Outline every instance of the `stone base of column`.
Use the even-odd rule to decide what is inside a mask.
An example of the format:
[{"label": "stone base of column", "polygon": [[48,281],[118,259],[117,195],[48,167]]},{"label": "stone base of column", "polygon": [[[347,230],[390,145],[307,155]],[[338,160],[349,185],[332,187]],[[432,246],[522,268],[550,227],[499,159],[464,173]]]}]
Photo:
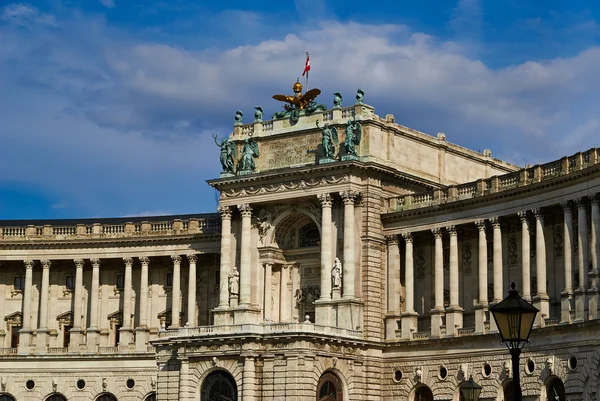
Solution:
[{"label": "stone base of column", "polygon": [[387,314],[385,317],[386,337],[385,335],[386,340],[397,341],[397,336],[396,332],[399,328],[399,324],[401,315],[397,314]]},{"label": "stone base of column", "polygon": [[70,341],[68,347],[68,352],[71,353],[80,353],[81,351],[81,344],[83,344],[83,330],[80,328],[71,328],[69,337]]},{"label": "stone base of column", "polygon": [[148,339],[149,335],[147,326],[140,326],[135,328],[135,335],[136,353],[147,353]]},{"label": "stone base of column", "polygon": [[561,313],[560,324],[569,324],[572,322],[573,298],[573,292],[563,291],[561,294]]},{"label": "stone base of column", "polygon": [[404,312],[401,316],[401,332],[402,339],[408,340],[412,340],[412,333],[418,331],[418,314],[415,312]]},{"label": "stone base of column", "polygon": [[130,345],[133,341],[133,333],[131,329],[129,328],[120,328],[119,331],[119,335],[118,352],[121,353],[129,353],[130,351]]},{"label": "stone base of column", "polygon": [[49,329],[45,328],[41,328],[36,331],[36,352],[39,354],[46,354],[48,345]]},{"label": "stone base of column", "polygon": [[262,313],[260,309],[252,306],[246,305],[242,305],[233,310],[233,324],[260,324]]},{"label": "stone base of column", "polygon": [[537,295],[532,298],[533,304],[540,312],[536,316],[534,324],[534,327],[539,327],[543,325],[542,320],[549,317],[549,296],[546,294],[540,294],[542,295]]},{"label": "stone base of column", "polygon": [[588,299],[588,320],[595,320],[599,318],[599,313],[598,309],[599,303],[599,290],[596,288],[590,288],[587,295]]},{"label": "stone base of column", "polygon": [[452,305],[446,309],[446,336],[455,336],[458,334],[457,329],[463,327],[463,308],[457,305]]},{"label": "stone base of column", "polygon": [[230,325],[233,324],[233,313],[228,307],[224,308],[219,307],[212,310],[213,315],[213,324],[216,326]]},{"label": "stone base of column", "polygon": [[581,288],[579,288],[574,291],[575,307],[575,318],[573,322],[576,323],[582,322],[586,320],[587,304],[587,291]]},{"label": "stone base of column", "polygon": [[335,315],[332,300],[317,300],[314,302],[315,308],[315,324],[330,327],[335,325]]},{"label": "stone base of column", "polygon": [[444,310],[442,309],[433,309],[430,311],[431,321],[431,337],[434,338],[439,338],[441,335],[441,327],[443,324],[443,320]]},{"label": "stone base of column", "polygon": [[93,354],[97,353],[97,350],[99,338],[99,332],[98,328],[94,327],[89,327],[86,332],[86,336],[87,352],[89,353],[93,353]]},{"label": "stone base of column", "polygon": [[337,316],[336,323],[336,327],[345,328],[351,330],[363,330],[362,323],[362,315],[363,303],[355,299],[342,299],[336,301]]},{"label": "stone base of column", "polygon": [[32,334],[30,330],[26,330],[22,329],[20,330],[19,331],[19,338],[18,351],[17,349],[18,354],[23,355],[29,355],[30,353],[30,345]]},{"label": "stone base of column", "polygon": [[487,334],[486,326],[488,306],[485,304],[478,304],[474,306],[475,314],[475,333],[480,334]]}]

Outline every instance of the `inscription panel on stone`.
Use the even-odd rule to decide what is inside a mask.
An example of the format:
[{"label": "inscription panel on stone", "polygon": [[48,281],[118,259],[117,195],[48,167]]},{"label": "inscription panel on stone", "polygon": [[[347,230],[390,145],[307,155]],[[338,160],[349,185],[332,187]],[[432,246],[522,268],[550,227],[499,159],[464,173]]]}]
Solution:
[{"label": "inscription panel on stone", "polygon": [[292,166],[294,165],[315,163],[319,157],[322,157],[321,144],[321,135],[318,133],[308,134],[304,133],[297,135],[284,138],[265,138],[261,140],[260,147],[261,156],[258,160],[259,168],[262,171]]}]

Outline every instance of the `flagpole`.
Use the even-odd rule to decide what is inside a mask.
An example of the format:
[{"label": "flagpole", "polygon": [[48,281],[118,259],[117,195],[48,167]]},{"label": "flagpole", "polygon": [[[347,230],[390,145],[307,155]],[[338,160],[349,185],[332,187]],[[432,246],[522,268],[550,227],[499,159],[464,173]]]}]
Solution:
[{"label": "flagpole", "polygon": [[[306,82],[305,89],[306,87],[305,94],[308,90],[308,81],[309,71],[306,71]],[[307,51],[306,54],[307,59],[309,58],[309,54]]]}]

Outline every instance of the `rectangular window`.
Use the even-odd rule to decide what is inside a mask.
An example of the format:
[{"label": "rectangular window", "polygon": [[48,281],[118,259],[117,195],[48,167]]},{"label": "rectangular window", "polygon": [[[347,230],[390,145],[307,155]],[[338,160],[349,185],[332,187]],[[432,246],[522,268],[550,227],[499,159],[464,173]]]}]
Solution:
[{"label": "rectangular window", "polygon": [[68,347],[70,343],[70,331],[72,327],[73,326],[64,326],[63,329],[63,347]]},{"label": "rectangular window", "polygon": [[167,273],[166,278],[166,286],[168,287],[172,287],[173,283],[173,274],[171,273]]},{"label": "rectangular window", "polygon": [[119,289],[123,289],[124,287],[124,280],[125,276],[123,275],[117,275],[117,288]]},{"label": "rectangular window", "polygon": [[25,277],[15,277],[14,280],[14,289],[23,291],[24,290],[25,282]]},{"label": "rectangular window", "polygon": [[66,279],[65,285],[67,289],[72,290],[76,289],[75,288],[75,277],[73,276],[67,276]]},{"label": "rectangular window", "polygon": [[19,326],[12,326],[11,329],[11,348],[17,348],[19,343],[19,330],[23,327]]}]

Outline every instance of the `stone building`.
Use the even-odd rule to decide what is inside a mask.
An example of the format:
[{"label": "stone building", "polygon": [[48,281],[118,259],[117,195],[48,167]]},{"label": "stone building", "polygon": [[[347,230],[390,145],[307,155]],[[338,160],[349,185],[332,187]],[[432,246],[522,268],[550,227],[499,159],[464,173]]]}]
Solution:
[{"label": "stone building", "polygon": [[407,400],[411,401],[460,400],[459,388],[470,375],[484,388],[480,400],[509,400],[512,374],[508,356],[487,308],[503,299],[513,281],[523,296],[541,310],[521,361],[524,400],[600,400],[600,328],[598,296],[598,266],[600,254],[600,149],[594,148],[541,165],[522,168],[448,142],[442,133],[434,137],[397,124],[391,114],[381,119],[359,94],[355,105],[324,110],[313,107],[264,122],[258,110],[253,123],[242,125],[240,112],[228,141],[222,142],[222,163],[238,163],[229,153],[234,149],[244,163],[240,172],[228,171],[208,183],[220,192],[218,213],[161,217],[0,222],[0,401],[23,400],[245,400]]}]

